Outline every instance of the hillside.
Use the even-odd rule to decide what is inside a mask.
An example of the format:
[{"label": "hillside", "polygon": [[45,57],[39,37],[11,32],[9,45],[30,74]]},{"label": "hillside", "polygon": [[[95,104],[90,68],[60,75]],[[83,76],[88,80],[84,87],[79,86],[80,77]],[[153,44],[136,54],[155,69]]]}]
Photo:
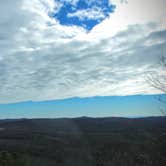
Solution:
[{"label": "hillside", "polygon": [[79,118],[43,119],[34,119],[4,120],[0,120],[0,166],[6,164],[5,166],[11,165],[17,162],[17,165],[34,166],[38,165],[43,166],[111,166],[166,166],[166,117],[160,117],[138,118],[133,119],[125,118],[94,118],[83,117]]}]

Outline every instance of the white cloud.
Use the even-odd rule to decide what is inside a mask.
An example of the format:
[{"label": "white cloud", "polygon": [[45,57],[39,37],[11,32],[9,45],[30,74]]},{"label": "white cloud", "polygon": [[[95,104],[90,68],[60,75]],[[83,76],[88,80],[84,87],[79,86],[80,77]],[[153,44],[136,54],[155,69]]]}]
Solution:
[{"label": "white cloud", "polygon": [[107,19],[93,29],[94,33],[98,35],[98,37],[107,36],[113,36],[120,31],[125,30],[127,29],[129,25],[138,24],[146,24],[152,22],[158,23],[159,29],[165,29],[166,25],[166,14],[165,10],[166,2],[165,0],[145,0],[147,1],[141,0],[126,0],[129,2],[127,3],[121,3],[121,0],[109,0],[114,4],[116,4],[116,8],[114,14],[111,14],[109,19]]},{"label": "white cloud", "polygon": [[115,13],[111,15],[111,17],[95,27],[91,32],[86,33],[84,29],[76,26],[69,27],[60,25],[57,21],[48,16],[51,11],[60,9],[54,0],[20,0],[14,1],[6,0],[0,2],[0,94],[0,103],[6,103],[30,100],[42,100],[57,99],[80,96],[81,97],[93,96],[120,95],[149,94],[162,93],[149,86],[145,80],[144,75],[146,71],[156,70],[157,73],[162,73],[158,59],[166,46],[166,27],[164,22],[165,14],[163,7],[166,1],[160,0],[148,0],[144,2],[141,0],[133,0],[121,5],[118,1],[118,6]]},{"label": "white cloud", "polygon": [[60,0],[63,2],[67,2],[73,5],[77,5],[77,4],[79,0]]},{"label": "white cloud", "polygon": [[93,7],[95,8],[90,9],[86,9],[82,10],[84,9],[74,12],[75,13],[70,13],[69,12],[68,17],[77,17],[81,20],[89,19],[96,20],[100,20],[104,18],[105,16],[102,10],[100,9],[102,8]]}]

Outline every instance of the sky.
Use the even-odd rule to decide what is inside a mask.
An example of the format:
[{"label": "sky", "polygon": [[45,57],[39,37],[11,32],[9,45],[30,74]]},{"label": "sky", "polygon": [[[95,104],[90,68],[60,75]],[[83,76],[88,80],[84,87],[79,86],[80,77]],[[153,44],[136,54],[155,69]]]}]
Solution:
[{"label": "sky", "polygon": [[163,116],[162,109],[164,109],[164,105],[162,105],[158,100],[159,97],[166,98],[166,95],[136,95],[132,96],[115,96],[101,97],[79,98],[72,98],[63,100],[59,100],[36,102],[29,101],[27,102],[8,104],[0,104],[0,119],[11,119],[16,118],[14,119],[25,118],[58,118],[89,117],[123,117],[134,118],[154,116]]},{"label": "sky", "polygon": [[[6,0],[0,2],[0,107],[0,118],[14,117],[51,116],[79,116],[83,115],[98,116],[132,116],[157,115],[156,111],[160,107],[155,99],[155,95],[161,95],[163,92],[151,86],[146,78],[148,72],[154,72],[162,77],[166,77],[166,74],[160,63],[160,57],[166,53],[166,14],[165,10],[166,0],[81,0],[18,0],[16,1]],[[122,107],[121,96],[126,103],[123,111]],[[140,101],[148,103],[143,108]],[[152,107],[155,102],[156,106]],[[84,106],[88,101],[88,105]],[[134,106],[133,101],[136,101]]]}]

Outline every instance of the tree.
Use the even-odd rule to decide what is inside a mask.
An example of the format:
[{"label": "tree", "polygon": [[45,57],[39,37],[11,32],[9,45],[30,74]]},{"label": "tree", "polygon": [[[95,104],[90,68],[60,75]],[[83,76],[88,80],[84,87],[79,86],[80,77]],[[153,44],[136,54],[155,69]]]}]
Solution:
[{"label": "tree", "polygon": [[[148,72],[147,76],[147,80],[150,85],[159,90],[163,93],[166,94],[166,57],[165,55],[164,55],[160,57],[160,61],[161,67],[163,71],[164,72],[165,72],[163,75],[162,73],[160,74],[154,71]],[[162,103],[163,104],[163,108],[161,110],[162,114],[165,115],[166,115],[166,98],[165,96],[161,97],[162,96],[158,97],[158,101]]]},{"label": "tree", "polygon": [[[151,71],[153,72],[149,72],[147,76],[149,83],[154,87],[165,93],[166,93],[166,75],[162,75],[161,77],[161,75],[156,73],[157,72]],[[164,71],[166,71],[166,56],[162,56],[160,59],[160,62]]]},{"label": "tree", "polygon": [[0,166],[27,166],[31,165],[28,156],[23,155],[19,153],[10,152],[4,151],[0,151]]}]

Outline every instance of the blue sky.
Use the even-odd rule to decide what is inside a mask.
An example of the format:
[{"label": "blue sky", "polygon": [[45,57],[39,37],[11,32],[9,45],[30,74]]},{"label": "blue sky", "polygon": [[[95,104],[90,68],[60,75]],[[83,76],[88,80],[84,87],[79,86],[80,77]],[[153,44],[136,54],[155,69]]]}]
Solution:
[{"label": "blue sky", "polygon": [[166,78],[166,74],[160,62],[161,56],[166,54],[166,14],[165,12],[166,0],[130,0],[126,1],[116,0],[29,0],[20,0],[14,1],[8,0],[0,1],[0,98],[0,118],[15,117],[41,117],[74,116],[147,116],[160,114],[159,108],[160,104],[154,99],[154,95],[160,95],[164,93],[151,85],[147,80],[148,73],[158,77],[160,82],[164,84],[163,78]]},{"label": "blue sky", "polygon": [[113,116],[118,117],[137,117],[156,116],[160,116],[163,114],[159,111],[164,106],[156,99],[159,97],[165,97],[162,95],[148,95],[144,96],[140,95],[134,96],[125,96],[103,97],[81,98],[73,98],[69,99],[52,101],[38,102],[25,102],[13,104],[8,104],[0,105],[0,119],[13,118],[48,118],[71,117],[79,117],[83,116],[96,117],[109,117]]},{"label": "blue sky", "polygon": [[[109,0],[90,1],[82,0],[78,0],[76,4],[75,3],[73,4],[69,1],[70,2],[65,2],[58,12],[49,14],[56,19],[63,25],[73,26],[74,25],[82,27],[89,31],[90,30],[96,25],[98,24],[108,17],[109,17],[112,12],[114,12],[115,7],[116,6],[109,3]],[[59,0],[59,2],[64,2],[63,0]],[[91,14],[93,13],[89,13],[93,11],[94,13],[94,15]],[[82,15],[81,16],[81,17],[78,16]],[[79,10],[79,15],[78,13]]]}]

